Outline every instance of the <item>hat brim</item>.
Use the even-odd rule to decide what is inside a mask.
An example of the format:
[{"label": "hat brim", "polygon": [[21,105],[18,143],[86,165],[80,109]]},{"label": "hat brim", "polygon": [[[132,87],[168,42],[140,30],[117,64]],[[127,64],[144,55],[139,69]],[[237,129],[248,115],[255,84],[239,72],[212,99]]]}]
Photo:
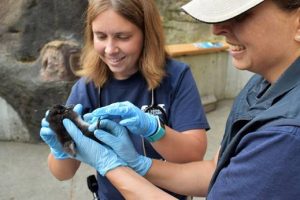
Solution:
[{"label": "hat brim", "polygon": [[225,21],[235,17],[254,7],[264,1],[265,0],[193,0],[183,6],[182,7],[183,10],[194,18],[200,21],[208,23],[217,23]]}]

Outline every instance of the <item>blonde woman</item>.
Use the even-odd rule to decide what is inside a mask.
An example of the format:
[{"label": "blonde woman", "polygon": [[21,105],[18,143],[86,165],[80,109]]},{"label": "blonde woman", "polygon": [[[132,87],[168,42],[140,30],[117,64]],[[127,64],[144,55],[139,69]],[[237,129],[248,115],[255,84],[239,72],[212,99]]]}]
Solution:
[{"label": "blonde woman", "polygon": [[[82,68],[78,73],[82,77],[73,87],[66,104],[71,105],[82,104],[84,113],[90,112],[97,108],[106,106],[115,103],[127,106],[140,112],[141,117],[149,117],[150,125],[138,133],[132,129],[129,131],[131,140],[137,152],[150,158],[161,159],[181,163],[202,160],[206,150],[206,131],[209,127],[205,115],[197,88],[191,72],[187,65],[169,58],[165,50],[163,30],[159,13],[153,0],[90,0],[87,12],[85,35],[85,42],[81,60]],[[71,158],[65,153],[61,151],[54,134],[45,124],[41,131],[41,136],[52,150],[49,156],[49,168],[53,175],[60,180],[66,180],[72,178],[78,169],[80,162]],[[124,199],[107,178],[99,175],[97,179],[99,186],[99,198],[112,200]],[[157,131],[158,125],[164,126],[165,132],[160,132],[153,137],[148,137]],[[179,198],[183,199],[186,197],[173,194]],[[146,115],[141,109],[149,113]]]}]

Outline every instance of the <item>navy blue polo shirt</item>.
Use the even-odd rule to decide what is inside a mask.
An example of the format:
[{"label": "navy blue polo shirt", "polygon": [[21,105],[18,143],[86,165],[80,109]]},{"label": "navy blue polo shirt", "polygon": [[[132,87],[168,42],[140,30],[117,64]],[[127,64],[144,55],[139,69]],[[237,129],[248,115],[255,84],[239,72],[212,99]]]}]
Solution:
[{"label": "navy blue polo shirt", "polygon": [[221,145],[220,156],[218,162],[217,167],[212,179],[207,199],[220,199],[224,200],[231,199],[247,200],[252,199],[299,199],[300,193],[299,183],[300,179],[300,136],[300,59],[297,59],[283,74],[276,82],[272,85],[258,75],[254,75],[236,99],[234,103],[226,125],[225,134]]}]

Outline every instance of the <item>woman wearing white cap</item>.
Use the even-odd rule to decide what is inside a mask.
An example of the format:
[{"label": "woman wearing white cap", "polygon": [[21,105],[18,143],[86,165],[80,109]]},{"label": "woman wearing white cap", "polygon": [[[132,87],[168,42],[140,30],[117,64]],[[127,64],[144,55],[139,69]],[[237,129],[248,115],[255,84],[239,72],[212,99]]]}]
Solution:
[{"label": "woman wearing white cap", "polygon": [[[213,160],[195,162],[184,164],[175,164],[151,159],[152,165],[146,169],[141,161],[141,156],[136,154],[127,139],[126,129],[119,126],[112,128],[104,122],[102,126],[113,134],[107,134],[103,131],[95,131],[95,135],[112,148],[116,152],[99,145],[95,145],[94,153],[101,148],[110,158],[103,153],[98,157],[91,158],[98,161],[106,161],[105,168],[111,166],[107,176],[125,197],[129,199],[173,199],[154,185],[182,194],[197,196],[205,196],[209,199],[239,199],[299,199],[300,195],[300,89],[300,0],[194,0],[182,7],[186,12],[200,21],[213,24],[213,33],[217,35],[223,35],[230,46],[230,53],[233,59],[233,63],[236,68],[250,71],[255,73],[236,99],[227,122],[225,133],[220,149]],[[75,139],[81,136],[72,124],[65,122],[66,127]],[[134,172],[141,168],[147,171],[145,179]],[[96,162],[90,164],[96,168],[104,167]],[[81,144],[77,146],[85,152]],[[122,153],[126,147],[127,154]],[[87,138],[86,143],[92,142]]]}]

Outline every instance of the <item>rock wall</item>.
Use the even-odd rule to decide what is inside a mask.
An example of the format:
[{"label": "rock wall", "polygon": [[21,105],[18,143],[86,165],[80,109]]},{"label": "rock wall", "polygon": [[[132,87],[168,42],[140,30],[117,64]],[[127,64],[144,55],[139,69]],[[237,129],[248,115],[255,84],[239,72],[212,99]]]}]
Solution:
[{"label": "rock wall", "polygon": [[189,43],[199,41],[211,41],[220,40],[220,37],[213,36],[210,29],[210,25],[202,23],[200,23],[182,11],[181,6],[190,1],[191,0],[155,0],[159,8],[161,15],[163,19],[163,23],[166,36],[166,40],[168,44],[185,43]]},{"label": "rock wall", "polygon": [[[65,48],[61,50],[66,56],[61,57],[58,51],[55,53],[45,53],[44,57],[40,58],[41,49],[47,44],[52,41],[70,41],[80,46],[82,40],[82,36],[84,13],[88,1],[84,0],[1,0],[0,13],[0,89],[1,104],[4,112],[0,114],[7,116],[0,118],[0,139],[15,140],[34,142],[40,141],[39,134],[40,122],[48,106],[59,103],[64,103],[74,82],[74,78],[70,77],[66,79],[61,78],[54,80],[44,80],[40,77],[48,78],[40,75],[43,65],[42,60],[47,62],[46,66],[53,71],[53,65],[58,69],[62,66],[69,66],[68,62],[71,54],[66,53]],[[50,63],[50,59],[61,62],[56,65]],[[23,137],[15,130],[25,130]],[[10,124],[12,128],[6,127]]]},{"label": "rock wall", "polygon": [[10,55],[19,62],[31,62],[36,60],[42,47],[47,43],[53,40],[73,40],[81,42],[82,36],[84,14],[83,14],[87,4],[87,0],[27,0],[1,0],[0,13],[0,44],[1,42],[0,51]]}]

